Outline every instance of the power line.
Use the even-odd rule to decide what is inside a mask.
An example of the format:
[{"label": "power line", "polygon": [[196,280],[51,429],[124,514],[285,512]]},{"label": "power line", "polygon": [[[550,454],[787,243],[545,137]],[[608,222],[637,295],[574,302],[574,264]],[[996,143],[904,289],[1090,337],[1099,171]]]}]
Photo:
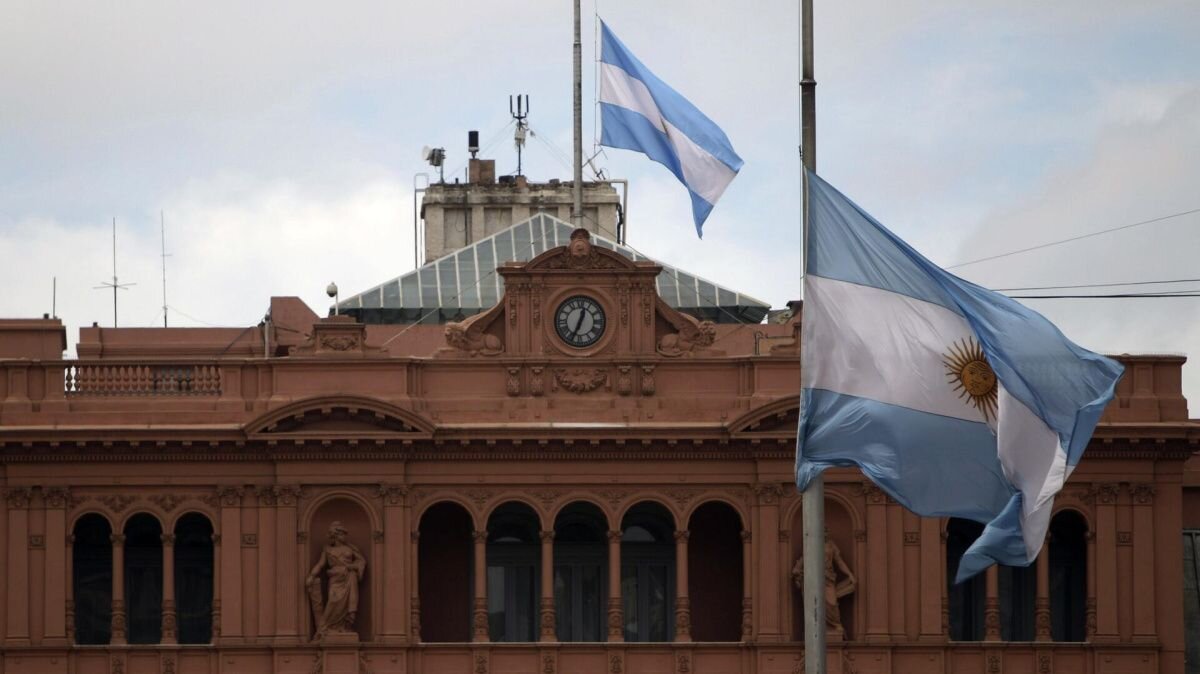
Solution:
[{"label": "power line", "polygon": [[1023,253],[1050,247],[1114,232],[1159,222],[1200,212],[1200,208],[1197,208],[1151,219],[1073,237],[994,255],[971,260],[944,267],[944,269],[953,269],[978,263],[1002,258]]},{"label": "power line", "polygon": [[1015,292],[1041,290],[1058,290],[1091,288],[1169,284],[1192,282],[1200,282],[1196,277],[1187,279],[1163,280],[1136,281],[1132,282],[1120,282],[1098,283],[1071,285],[1061,285],[1003,288],[991,288],[998,292]]},{"label": "power line", "polygon": [[1180,291],[1176,293],[1143,293],[1090,295],[1010,295],[1011,299],[1140,299],[1163,298],[1187,298],[1200,297],[1200,289],[1189,291]]}]

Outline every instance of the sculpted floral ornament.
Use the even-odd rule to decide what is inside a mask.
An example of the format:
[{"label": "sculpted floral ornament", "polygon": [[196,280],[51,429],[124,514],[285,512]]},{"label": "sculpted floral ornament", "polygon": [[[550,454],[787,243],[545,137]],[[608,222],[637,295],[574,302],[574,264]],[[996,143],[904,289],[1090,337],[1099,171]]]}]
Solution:
[{"label": "sculpted floral ornament", "polygon": [[600,368],[590,370],[582,369],[568,370],[560,368],[555,370],[555,381],[558,386],[573,393],[581,394],[595,390],[608,382],[608,374]]},{"label": "sculpted floral ornament", "polygon": [[[355,624],[357,614],[359,584],[365,570],[366,560],[357,547],[347,542],[348,532],[340,522],[334,521],[329,528],[329,542],[324,548],[317,562],[309,573],[305,583],[312,609],[317,639],[336,634],[350,634],[356,637]],[[328,578],[326,596],[322,596],[320,576],[323,570]]]}]

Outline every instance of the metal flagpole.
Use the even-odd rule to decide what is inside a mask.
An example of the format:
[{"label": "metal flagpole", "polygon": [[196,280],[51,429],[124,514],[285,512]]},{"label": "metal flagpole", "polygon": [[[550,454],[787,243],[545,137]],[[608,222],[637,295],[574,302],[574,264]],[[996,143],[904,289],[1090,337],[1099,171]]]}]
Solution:
[{"label": "metal flagpole", "polygon": [[573,179],[573,187],[572,224],[577,228],[583,226],[582,185],[582,166],[583,162],[582,143],[582,101],[580,0],[574,0],[573,6],[574,12],[573,75],[573,144],[574,148]]},{"label": "metal flagpole", "polygon": [[[826,674],[826,622],[824,596],[825,584],[824,485],[823,476],[818,476],[810,482],[802,497],[803,527],[803,604],[805,639],[805,668],[807,674]],[[800,30],[801,34],[801,74],[800,87],[801,111],[802,206],[802,265],[806,276],[808,266],[809,220],[808,180],[806,170],[816,172],[816,158],[815,81],[813,73],[813,21],[812,0],[801,0]]]}]

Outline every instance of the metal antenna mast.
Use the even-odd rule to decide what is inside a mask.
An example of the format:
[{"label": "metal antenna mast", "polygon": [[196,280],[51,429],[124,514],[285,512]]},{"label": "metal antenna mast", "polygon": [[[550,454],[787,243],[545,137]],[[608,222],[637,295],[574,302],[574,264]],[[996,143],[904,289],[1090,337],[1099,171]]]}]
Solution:
[{"label": "metal antenna mast", "polygon": [[111,282],[104,281],[93,289],[98,289],[111,288],[113,292],[113,328],[118,327],[118,290],[124,290],[131,286],[136,285],[136,283],[119,284],[118,280],[117,271],[116,221],[115,216],[112,221],[113,261],[113,274]]},{"label": "metal antenna mast", "polygon": [[161,247],[162,269],[162,294],[163,302],[162,307],[164,328],[168,327],[168,316],[166,272],[166,258],[170,256],[165,252],[165,214],[160,209],[160,231]]},{"label": "metal antenna mast", "polygon": [[575,228],[583,227],[582,182],[582,166],[583,162],[582,145],[582,98],[580,4],[580,0],[574,0],[573,5],[574,32],[573,53],[573,136],[574,156],[572,223]]},{"label": "metal antenna mast", "polygon": [[510,113],[517,124],[514,134],[514,140],[518,157],[517,175],[522,175],[522,152],[526,139],[528,125],[526,121],[530,108],[528,95],[516,94],[514,106],[514,96],[510,95]]}]

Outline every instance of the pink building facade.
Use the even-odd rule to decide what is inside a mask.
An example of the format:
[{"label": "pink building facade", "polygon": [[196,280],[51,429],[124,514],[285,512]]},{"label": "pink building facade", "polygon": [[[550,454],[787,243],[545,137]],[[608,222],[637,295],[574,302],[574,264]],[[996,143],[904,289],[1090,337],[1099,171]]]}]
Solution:
[{"label": "pink building facade", "polygon": [[[478,674],[794,673],[803,671],[802,630],[793,567],[800,554],[800,500],[791,478],[799,387],[799,315],[782,325],[711,325],[671,308],[654,291],[658,267],[588,246],[586,235],[529,261],[502,266],[506,294],[493,308],[454,325],[363,325],[345,317],[320,319],[296,299],[274,298],[271,326],[240,329],[83,329],[76,360],[64,360],[65,331],[56,319],[0,321],[0,525],[2,674],[458,672]],[[957,556],[978,532],[974,523],[916,517],[851,470],[831,470],[826,481],[829,533],[855,582],[839,605],[844,635],[829,644],[833,672],[1185,673],[1185,528],[1200,528],[1200,470],[1192,460],[1200,435],[1181,394],[1182,356],[1121,356],[1128,372],[1084,459],[1059,499],[1048,546],[1030,569],[993,569],[973,584],[950,586]],[[317,593],[329,598],[332,576],[318,566],[334,521],[366,565],[354,578],[352,634],[322,633],[306,579],[318,564]],[[590,316],[586,331],[569,313],[579,297]]]}]

